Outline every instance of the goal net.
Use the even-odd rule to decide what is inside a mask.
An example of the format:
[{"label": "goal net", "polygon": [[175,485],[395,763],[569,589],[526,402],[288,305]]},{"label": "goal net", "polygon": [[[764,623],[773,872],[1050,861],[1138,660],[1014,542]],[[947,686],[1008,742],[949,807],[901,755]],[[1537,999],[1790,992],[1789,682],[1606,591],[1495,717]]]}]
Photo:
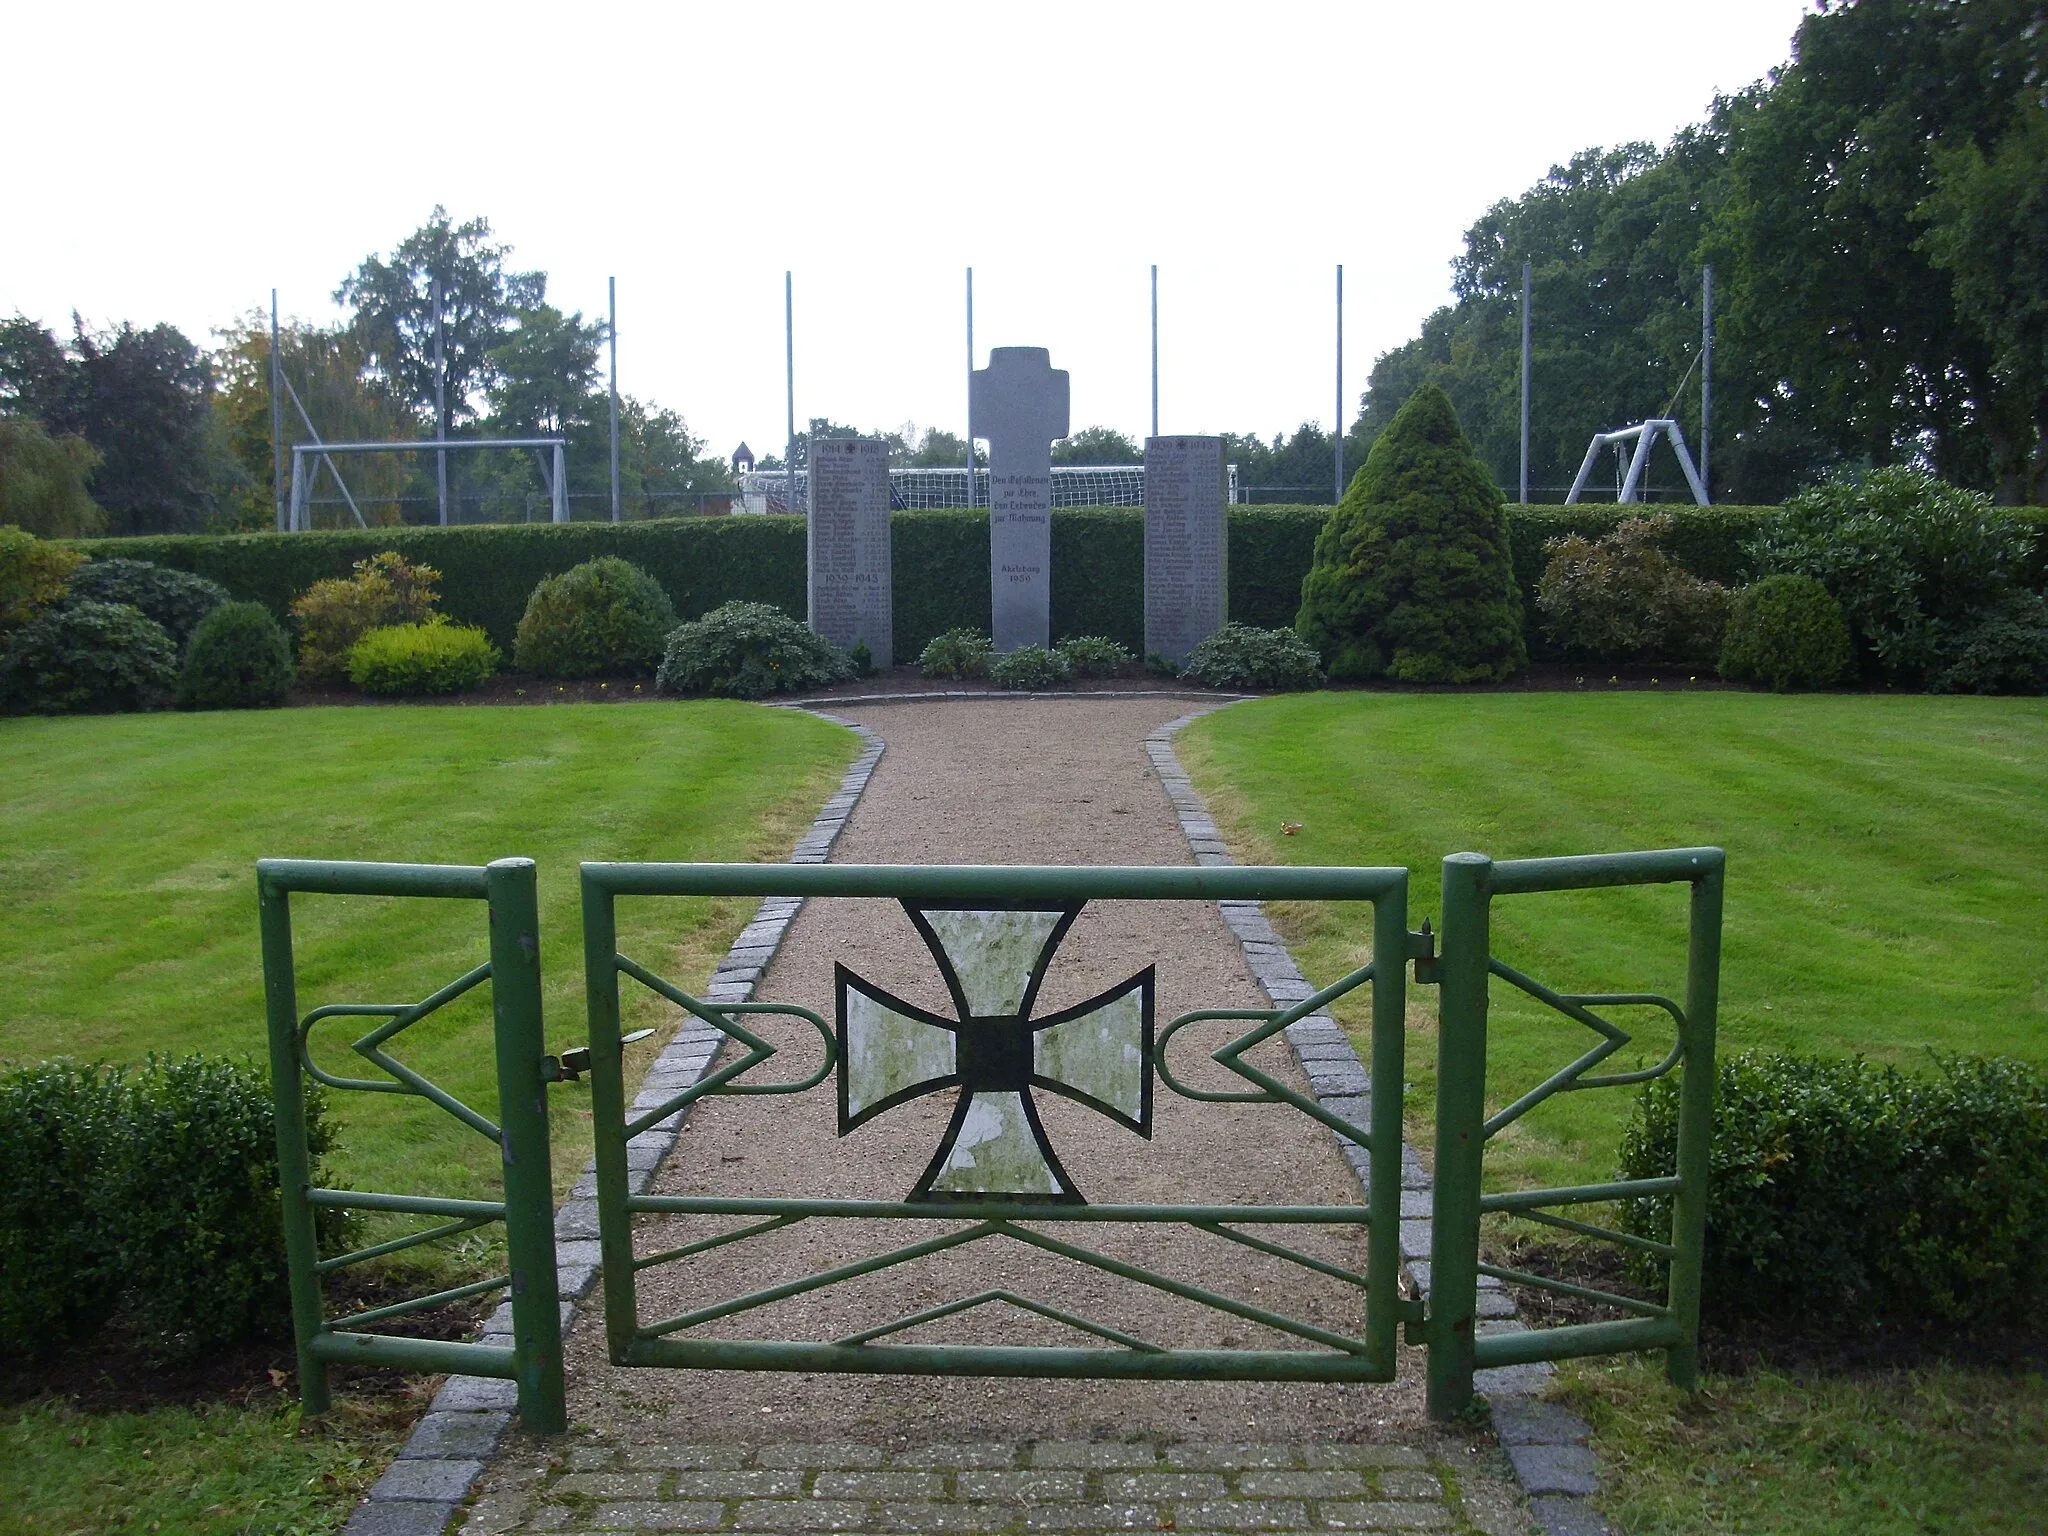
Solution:
[{"label": "goal net", "polygon": [[[1145,469],[1141,466],[1054,466],[1051,471],[1051,504],[1055,507],[1144,505]],[[893,508],[919,509],[969,506],[967,469],[963,466],[946,468],[891,468],[890,475]],[[790,504],[791,476],[784,470],[742,472],[732,510],[736,513],[802,512],[807,505],[807,472],[799,469],[794,474],[794,505]],[[985,508],[989,503],[989,469],[975,469],[973,505]],[[1228,465],[1227,500],[1233,504],[1239,501],[1236,464]]]}]

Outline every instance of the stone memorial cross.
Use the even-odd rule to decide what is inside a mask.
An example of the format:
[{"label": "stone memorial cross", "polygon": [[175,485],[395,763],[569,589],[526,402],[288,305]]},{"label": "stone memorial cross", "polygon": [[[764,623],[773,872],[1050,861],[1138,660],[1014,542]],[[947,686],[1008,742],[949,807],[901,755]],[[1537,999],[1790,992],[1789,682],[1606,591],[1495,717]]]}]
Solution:
[{"label": "stone memorial cross", "polygon": [[996,652],[1005,653],[1025,645],[1049,645],[1051,443],[1069,433],[1070,389],[1068,372],[1050,368],[1048,349],[1027,347],[993,347],[988,367],[971,375],[970,432],[990,443],[990,537],[993,639]]},{"label": "stone memorial cross", "polygon": [[1144,647],[1148,655],[1156,652],[1181,665],[1199,642],[1220,629],[1227,618],[1227,471],[1224,439],[1214,436],[1148,437],[1145,447],[1144,572]]},{"label": "stone memorial cross", "polygon": [[814,440],[809,451],[807,552],[809,628],[843,651],[864,640],[878,668],[892,666],[891,504],[888,444],[881,439],[829,438]]}]

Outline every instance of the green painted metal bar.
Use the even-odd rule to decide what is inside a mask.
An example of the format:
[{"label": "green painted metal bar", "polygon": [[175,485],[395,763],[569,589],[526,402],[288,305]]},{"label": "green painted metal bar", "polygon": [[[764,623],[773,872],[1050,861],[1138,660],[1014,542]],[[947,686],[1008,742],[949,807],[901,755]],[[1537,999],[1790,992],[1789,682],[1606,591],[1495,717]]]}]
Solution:
[{"label": "green painted metal bar", "polygon": [[1478,1273],[1506,1282],[1604,1304],[1652,1317],[1668,1317],[1668,1309],[1658,1304],[1515,1269],[1482,1262],[1477,1265]]},{"label": "green painted metal bar", "polygon": [[531,859],[499,859],[487,867],[493,1006],[507,1236],[519,1402],[523,1429],[535,1435],[559,1435],[567,1430],[554,1227],[540,959],[536,867]]},{"label": "green painted metal bar", "polygon": [[1405,1311],[1399,1289],[1400,1268],[1399,1219],[1401,1193],[1405,1067],[1407,959],[1409,948],[1407,870],[1374,905],[1374,968],[1369,1049],[1371,1085],[1367,1206],[1376,1218],[1367,1232],[1368,1274],[1366,1333],[1374,1356],[1392,1367],[1398,1356],[1399,1329]]},{"label": "green painted metal bar", "polygon": [[313,1347],[323,1328],[324,1304],[317,1268],[318,1252],[314,1203],[309,1197],[312,1164],[306,1137],[305,1086],[302,1074],[288,888],[265,880],[259,865],[258,886],[259,917],[282,1224],[295,1337],[300,1400],[303,1412],[319,1416],[331,1406],[326,1365]]},{"label": "green painted metal bar", "polygon": [[1677,1250],[1670,1244],[1598,1226],[1594,1224],[1559,1216],[1544,1210],[1530,1208],[1518,1212],[1520,1218],[1562,1230],[1627,1247],[1668,1259],[1676,1256]]},{"label": "green painted metal bar", "polygon": [[1195,1222],[1189,1224],[1198,1229],[1267,1255],[1363,1289],[1368,1285],[1367,1277],[1338,1265],[1308,1255],[1286,1246],[1243,1233],[1217,1223]]},{"label": "green painted metal bar", "polygon": [[331,1320],[327,1325],[330,1330],[357,1327],[508,1287],[512,1282],[512,1276],[500,1275],[488,1279],[476,1281]]},{"label": "green painted metal bar", "polygon": [[305,1192],[310,1203],[320,1206],[456,1217],[503,1218],[507,1212],[504,1202],[432,1196],[312,1188]]},{"label": "green painted metal bar", "polygon": [[609,1358],[614,1365],[630,1364],[624,1351],[637,1334],[637,1294],[632,1214],[629,1206],[626,1119],[615,903],[611,891],[593,875],[592,864],[581,868],[580,883],[592,1113],[594,1128],[593,1164],[599,1213],[601,1271]]},{"label": "green painted metal bar", "polygon": [[993,1289],[900,1318],[890,1323],[832,1341],[839,1346],[856,1346],[995,1302],[1000,1301],[1137,1351],[1154,1354],[1166,1353],[1160,1347],[1138,1337],[1003,1289]]},{"label": "green painted metal bar", "polygon": [[623,1352],[622,1365],[794,1372],[994,1377],[1006,1378],[1341,1383],[1386,1382],[1392,1371],[1377,1358],[1331,1350],[1178,1350],[1152,1354],[1126,1349],[937,1345],[842,1345],[785,1341],[682,1340],[666,1337],[635,1339]]},{"label": "green painted metal bar", "polygon": [[315,1268],[321,1273],[329,1273],[375,1258],[382,1257],[487,1225],[491,1218],[472,1217],[456,1221],[320,1261]]},{"label": "green painted metal bar", "polygon": [[1619,1200],[1675,1192],[1681,1182],[1675,1176],[1587,1185],[1491,1193],[1480,1196],[1480,1209],[1485,1212],[1511,1211],[1570,1204],[1603,1203]]},{"label": "green painted metal bar", "polygon": [[[1094,1268],[1240,1318],[1345,1353],[1364,1356],[1372,1353],[1369,1342],[1327,1329],[1199,1287],[1028,1229],[1008,1228],[1005,1234],[1025,1243]],[[1387,1362],[1391,1380],[1392,1359]]]},{"label": "green painted metal bar", "polygon": [[259,885],[268,891],[325,894],[485,899],[486,891],[485,868],[470,866],[280,859],[262,859],[257,862]]},{"label": "green painted metal bar", "polygon": [[323,1362],[357,1365],[382,1365],[415,1372],[473,1375],[501,1379],[516,1379],[515,1350],[508,1347],[383,1335],[325,1332],[313,1342],[313,1353]]},{"label": "green painted metal bar", "polygon": [[1492,895],[1499,896],[1632,885],[1697,881],[1708,877],[1709,871],[1720,869],[1724,856],[1719,848],[1697,847],[1647,851],[1501,861],[1492,864],[1489,886]]},{"label": "green painted metal bar", "polygon": [[1459,853],[1445,858],[1442,868],[1439,1026],[1431,1281],[1428,1323],[1427,1407],[1433,1418],[1452,1418],[1470,1405],[1475,1361],[1480,1193],[1483,1170],[1489,962],[1489,883],[1494,863],[1481,853]]},{"label": "green painted metal bar", "polygon": [[799,1223],[804,1217],[786,1216],[771,1219],[633,1259],[633,1269],[642,1270],[666,1263],[679,1261],[735,1242],[742,1241]]},{"label": "green painted metal bar", "polygon": [[742,1216],[874,1218],[958,1221],[1121,1223],[1206,1223],[1301,1225],[1366,1225],[1370,1213],[1362,1206],[1048,1205],[1009,1201],[898,1202],[843,1199],[644,1195],[628,1196],[623,1205],[632,1212]]},{"label": "green painted metal bar", "polygon": [[1689,913],[1688,965],[1684,1031],[1685,1069],[1680,1088],[1677,1158],[1680,1187],[1674,1196],[1671,1242],[1680,1252],[1670,1265],[1667,1305],[1682,1334],[1667,1356],[1667,1372],[1674,1385],[1689,1392],[1697,1385],[1698,1326],[1710,1177],[1716,1077],[1716,1041],[1725,867],[1725,856],[1718,850],[1706,850],[1713,855],[1693,885]]},{"label": "green painted metal bar", "polygon": [[749,1292],[734,1298],[637,1328],[636,1333],[643,1338],[659,1337],[764,1306],[980,1240],[1001,1230],[999,1223],[989,1222],[893,1249],[791,1281]]},{"label": "green painted metal bar", "polygon": [[904,866],[585,862],[581,867],[585,883],[619,896],[655,895],[874,897],[926,900],[991,898],[1026,900],[1152,899],[1245,900],[1372,900],[1406,886],[1406,868],[1370,867],[1192,866]]},{"label": "green painted metal bar", "polygon": [[1668,1318],[1640,1318],[1486,1335],[1476,1341],[1476,1361],[1481,1369],[1592,1355],[1673,1348],[1683,1333],[1676,1321]]}]

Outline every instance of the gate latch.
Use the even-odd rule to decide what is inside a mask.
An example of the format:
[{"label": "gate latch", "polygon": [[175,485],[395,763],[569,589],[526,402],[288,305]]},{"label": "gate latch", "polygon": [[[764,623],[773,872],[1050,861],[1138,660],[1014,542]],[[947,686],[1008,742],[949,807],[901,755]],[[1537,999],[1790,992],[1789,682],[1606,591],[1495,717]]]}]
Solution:
[{"label": "gate latch", "polygon": [[[565,1050],[560,1057],[549,1056],[543,1057],[542,1076],[545,1082],[574,1082],[591,1069],[591,1054],[588,1045]],[[649,1037],[655,1032],[651,1029],[642,1029],[622,1036],[620,1042],[622,1047]]]},{"label": "gate latch", "polygon": [[1429,919],[1425,917],[1419,932],[1409,932],[1407,956],[1414,961],[1414,976],[1418,985],[1433,985],[1439,983],[1435,936],[1431,929]]}]

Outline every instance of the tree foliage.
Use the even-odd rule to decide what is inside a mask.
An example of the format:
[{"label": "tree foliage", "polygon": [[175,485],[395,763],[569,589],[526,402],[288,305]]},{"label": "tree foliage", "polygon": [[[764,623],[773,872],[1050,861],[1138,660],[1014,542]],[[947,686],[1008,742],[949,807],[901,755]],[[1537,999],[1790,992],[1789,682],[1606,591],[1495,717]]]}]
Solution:
[{"label": "tree foliage", "polygon": [[[444,428],[479,417],[485,408],[485,392],[498,374],[492,356],[520,311],[541,307],[546,297],[545,273],[508,271],[509,247],[494,240],[488,219],[477,218],[456,225],[444,207],[436,205],[426,224],[398,244],[387,258],[370,255],[337,288],[334,300],[352,310],[352,326],[365,354],[368,375],[391,400],[420,422],[433,425],[438,378],[446,382]],[[439,280],[442,353],[437,376],[435,286]]]},{"label": "tree foliage", "polygon": [[107,513],[107,532],[119,534],[197,531],[207,525],[224,462],[217,446],[211,412],[212,379],[207,359],[174,327],[161,324],[144,330],[125,323],[107,333],[91,333],[77,317],[68,346],[31,319],[18,316],[0,324],[0,405],[17,415],[33,418],[53,437],[81,436],[100,457],[89,478],[90,497]]},{"label": "tree foliage", "polygon": [[86,537],[104,530],[107,515],[91,498],[86,486],[101,462],[101,456],[84,438],[74,435],[52,437],[39,421],[29,417],[0,414],[0,525],[11,525],[44,538]]},{"label": "tree foliage", "polygon": [[1379,440],[1318,536],[1313,565],[1304,580],[1297,631],[1319,652],[1332,679],[1388,677],[1414,683],[1467,683],[1505,680],[1526,667],[1521,596],[1514,577],[1500,494],[1474,453],[1443,390],[1426,385],[1405,405]]},{"label": "tree foliage", "polygon": [[1498,484],[1514,485],[1519,463],[1519,336],[1522,263],[1532,265],[1532,483],[1553,493],[1571,478],[1592,434],[1671,410],[1697,442],[1701,269],[1716,267],[1713,489],[1722,500],[1775,503],[1832,468],[1922,461],[1946,478],[2015,500],[2040,499],[2048,463],[2048,392],[2040,388],[2048,315],[2041,272],[2048,263],[2048,130],[2042,127],[2043,50],[2036,8],[1974,0],[1836,0],[1803,19],[1790,61],[1767,80],[1726,98],[1662,150],[1641,143],[1581,152],[1520,197],[1496,204],[1471,227],[1454,270],[1454,303],[1430,316],[1416,339],[1378,359],[1364,397],[1364,436],[1376,437],[1423,381],[1446,389]]},{"label": "tree foliage", "polygon": [[1055,465],[1108,465],[1129,466],[1143,463],[1143,448],[1124,434],[1106,426],[1090,426],[1077,431],[1052,445],[1051,462]]}]

